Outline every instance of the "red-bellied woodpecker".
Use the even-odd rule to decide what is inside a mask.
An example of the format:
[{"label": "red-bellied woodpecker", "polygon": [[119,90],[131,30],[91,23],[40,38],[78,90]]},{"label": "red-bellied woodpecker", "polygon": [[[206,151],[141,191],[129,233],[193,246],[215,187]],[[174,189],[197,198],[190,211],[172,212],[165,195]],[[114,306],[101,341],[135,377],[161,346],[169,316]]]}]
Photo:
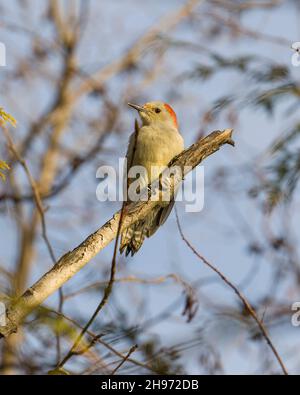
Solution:
[{"label": "red-bellied woodpecker", "polygon": [[[130,166],[143,166],[146,173],[146,178],[141,177],[140,186],[142,188],[158,178],[160,174],[170,161],[174,157],[184,149],[184,141],[178,130],[177,116],[169,104],[157,101],[147,103],[142,106],[128,103],[132,107],[138,111],[143,124],[139,129],[138,134],[134,133],[130,136],[127,154],[127,167],[125,175],[129,182],[128,174]],[[125,251],[126,255],[136,253],[142,245],[145,238],[152,236],[155,232],[166,220],[174,204],[174,198],[160,205],[158,205],[143,219],[136,222],[124,231],[121,238],[120,252]],[[130,200],[130,193],[127,199]]]}]

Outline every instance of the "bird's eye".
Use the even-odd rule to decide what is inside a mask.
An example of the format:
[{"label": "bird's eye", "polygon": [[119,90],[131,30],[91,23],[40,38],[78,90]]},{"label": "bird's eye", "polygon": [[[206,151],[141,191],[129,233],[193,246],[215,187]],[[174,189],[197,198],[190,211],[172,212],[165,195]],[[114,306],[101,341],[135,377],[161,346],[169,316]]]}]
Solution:
[{"label": "bird's eye", "polygon": [[157,108],[155,108],[155,113],[160,113],[161,111],[161,109]]}]

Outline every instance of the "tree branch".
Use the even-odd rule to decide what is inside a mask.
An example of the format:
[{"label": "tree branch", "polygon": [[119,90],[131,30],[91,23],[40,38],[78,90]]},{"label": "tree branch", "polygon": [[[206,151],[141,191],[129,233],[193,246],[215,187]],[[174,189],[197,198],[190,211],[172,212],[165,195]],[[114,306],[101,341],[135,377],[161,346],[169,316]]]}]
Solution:
[{"label": "tree branch", "polygon": [[[6,337],[17,331],[17,328],[26,316],[79,271],[97,254],[103,249],[116,237],[120,216],[120,210],[114,216],[95,232],[89,236],[78,246],[73,250],[62,256],[54,266],[46,273],[32,286],[26,290],[22,296],[13,301],[7,309],[7,320],[6,325],[0,327],[0,337]],[[232,129],[227,129],[223,131],[216,131],[204,138],[199,140],[189,148],[177,156],[170,162],[169,167],[173,166],[177,166],[181,168],[183,177],[190,171],[203,161],[204,159],[218,150],[225,144],[235,145],[231,138],[232,134]],[[130,203],[127,208],[125,217],[122,222],[121,231],[125,230],[129,226],[139,220],[144,218],[160,202],[149,199],[146,201],[141,201]],[[180,183],[181,179],[173,177],[170,180],[170,190],[172,194],[176,185]],[[148,197],[160,192],[161,185],[155,185],[151,192],[147,188]],[[168,167],[164,172],[168,173]]]}]

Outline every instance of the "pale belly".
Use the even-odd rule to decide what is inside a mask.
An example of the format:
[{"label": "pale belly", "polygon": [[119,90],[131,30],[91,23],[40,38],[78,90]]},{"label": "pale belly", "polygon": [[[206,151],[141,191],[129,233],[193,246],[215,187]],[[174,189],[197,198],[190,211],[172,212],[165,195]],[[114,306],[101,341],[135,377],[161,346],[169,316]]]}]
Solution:
[{"label": "pale belly", "polygon": [[139,133],[138,148],[136,151],[133,165],[144,166],[147,177],[146,185],[158,178],[158,177],[174,156],[178,155],[184,148],[183,140],[180,134],[174,131],[167,131],[148,132],[147,127],[141,128]]}]

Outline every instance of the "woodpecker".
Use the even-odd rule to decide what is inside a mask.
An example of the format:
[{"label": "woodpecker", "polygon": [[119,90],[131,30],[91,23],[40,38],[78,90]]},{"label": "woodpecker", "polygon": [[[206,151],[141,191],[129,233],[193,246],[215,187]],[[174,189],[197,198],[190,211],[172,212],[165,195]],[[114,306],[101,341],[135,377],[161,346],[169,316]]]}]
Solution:
[{"label": "woodpecker", "polygon": [[[178,129],[177,115],[168,103],[157,101],[147,103],[142,106],[136,104],[128,103],[128,105],[138,111],[142,124],[137,134],[135,132],[130,135],[126,159],[127,157],[127,167],[124,173],[129,186],[128,172],[130,166],[143,166],[147,175],[146,181],[140,181],[141,187],[145,187],[150,183],[157,179],[159,175],[172,159],[184,150],[184,141]],[[171,200],[158,205],[143,219],[136,222],[124,231],[121,236],[120,251],[122,253],[134,255],[139,250],[143,243],[145,238],[152,236],[161,225],[165,222],[173,207],[174,203],[174,198]]]}]

